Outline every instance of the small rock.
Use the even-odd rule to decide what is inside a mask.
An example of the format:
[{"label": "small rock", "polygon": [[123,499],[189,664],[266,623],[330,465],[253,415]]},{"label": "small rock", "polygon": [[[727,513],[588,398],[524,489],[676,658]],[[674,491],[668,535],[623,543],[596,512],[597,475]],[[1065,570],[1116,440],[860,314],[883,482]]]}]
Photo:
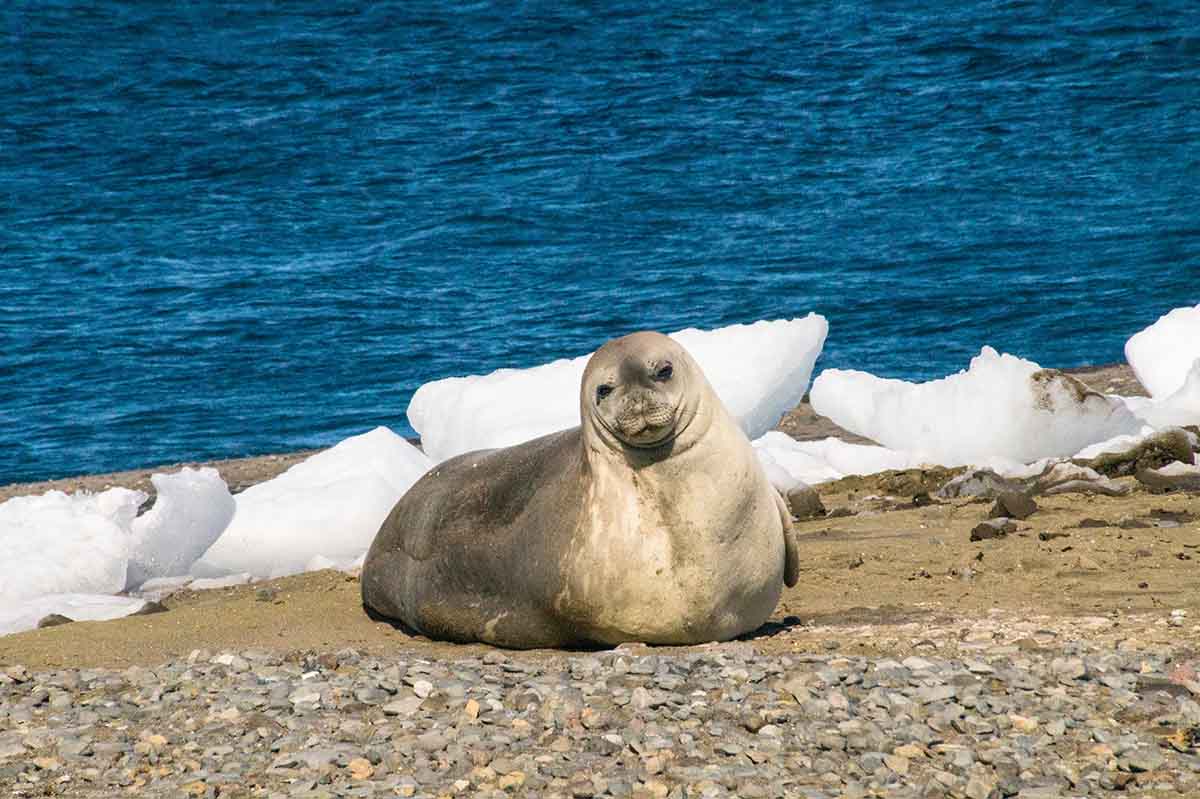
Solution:
[{"label": "small rock", "polygon": [[935,492],[935,496],[944,499],[975,497],[986,499],[993,499],[1003,493],[1020,492],[1025,489],[1022,483],[1001,477],[991,469],[979,469],[966,472],[949,481]]},{"label": "small rock", "polygon": [[385,715],[394,716],[409,716],[415,713],[420,709],[422,702],[421,698],[416,696],[393,701],[385,704],[381,708]]},{"label": "small rock", "polygon": [[352,779],[360,781],[369,779],[374,775],[375,770],[370,761],[361,757],[350,760],[347,766]]},{"label": "small rock", "polygon": [[1004,537],[1017,529],[1015,522],[1008,518],[998,518],[984,521],[971,530],[970,541],[974,542]]},{"label": "small rock", "polygon": [[1135,476],[1138,481],[1152,490],[1162,492],[1179,491],[1200,492],[1200,466],[1180,461],[1176,461],[1157,469],[1144,469],[1138,470]]},{"label": "small rock", "polygon": [[1119,758],[1118,765],[1121,770],[1136,773],[1152,771],[1159,769],[1164,765],[1165,759],[1156,748],[1143,746],[1126,753]]},{"label": "small rock", "polygon": [[1047,541],[1069,537],[1069,534],[1064,532],[1043,531],[1038,533],[1038,539],[1041,541]]},{"label": "small rock", "polygon": [[809,485],[801,483],[788,491],[785,498],[792,516],[798,520],[803,520],[825,516],[826,510],[816,490]]},{"label": "small rock", "polygon": [[37,623],[37,628],[40,629],[58,626],[73,623],[75,620],[63,615],[55,613],[51,613],[41,618]]},{"label": "small rock", "polygon": [[1022,520],[1026,519],[1036,511],[1038,507],[1035,501],[1023,492],[1003,492],[998,497],[989,515],[990,518],[1008,518]]}]

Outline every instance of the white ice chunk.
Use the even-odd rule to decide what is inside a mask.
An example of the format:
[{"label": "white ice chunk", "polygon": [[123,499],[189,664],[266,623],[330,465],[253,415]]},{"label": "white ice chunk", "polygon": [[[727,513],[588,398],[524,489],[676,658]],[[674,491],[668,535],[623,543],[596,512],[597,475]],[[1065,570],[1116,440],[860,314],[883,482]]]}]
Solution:
[{"label": "white ice chunk", "polygon": [[215,469],[207,467],[196,469],[186,468],[175,474],[154,474],[151,479],[158,493],[153,508],[133,522],[130,560],[125,588],[132,589],[153,578],[185,575],[191,566],[219,537],[234,517],[235,503],[224,481]]},{"label": "white ice chunk", "polygon": [[[770,431],[752,443],[770,478],[773,470],[781,470],[794,482],[804,482],[810,485],[836,480],[849,475],[866,475],[888,470],[912,468],[922,464],[918,455],[893,450],[878,446],[853,444],[831,437],[818,441],[796,441],[780,431]],[[771,481],[779,488],[783,478],[777,477]]]},{"label": "white ice chunk", "polygon": [[60,593],[34,597],[11,603],[0,604],[0,636],[35,629],[42,618],[52,614],[58,614],[76,621],[95,621],[116,619],[136,613],[146,604],[144,599],[97,594],[73,593]]},{"label": "white ice chunk", "polygon": [[[417,390],[408,408],[408,419],[421,438],[423,450],[436,462],[470,451],[508,446],[579,425],[579,385],[590,354],[569,360],[561,360],[528,369],[502,369],[483,376],[453,377],[424,384]],[[829,329],[825,318],[812,314],[803,318],[734,325],[710,331],[689,328],[672,334],[700,365],[713,388],[751,439],[760,436],[801,400]]]},{"label": "white ice chunk", "polygon": [[[1145,426],[1136,433],[1116,436],[1088,446],[1076,453],[1073,457],[1082,460],[1090,460],[1105,454],[1115,454],[1129,451],[1157,433],[1153,427]],[[1124,400],[1129,398],[1120,398]]]},{"label": "white ice chunk", "polygon": [[321,555],[334,560],[353,559],[366,552],[388,513],[404,492],[433,465],[431,461],[419,450],[384,426],[348,439],[296,465],[278,477],[252,487],[236,496],[236,514],[225,532],[191,568],[195,576],[209,577],[247,571],[257,577],[274,577],[303,571],[314,556]]},{"label": "white ice chunk", "polygon": [[123,488],[113,488],[99,494],[80,493],[70,496],[60,491],[52,491],[39,496],[15,497],[0,505],[0,607],[42,595],[78,593],[117,593],[125,587],[130,538],[130,528],[139,507],[148,497],[144,493]]},{"label": "white ice chunk", "polygon": [[192,579],[188,585],[189,589],[194,591],[213,590],[238,586],[247,584],[252,581],[253,577],[249,572],[240,572],[219,577]]},{"label": "white ice chunk", "polygon": [[[790,320],[760,321],[747,325],[734,325],[709,331],[690,328],[671,334],[693,357],[701,367],[716,393],[750,439],[758,438],[776,425],[784,414],[797,406],[808,388],[814,365],[822,350],[828,331],[828,323],[822,315],[810,314],[806,317]],[[579,389],[577,383],[571,399],[577,406]],[[579,423],[577,412],[571,427]]]},{"label": "white ice chunk", "polygon": [[1140,397],[1122,397],[1121,399],[1135,415],[1154,428],[1177,427],[1200,424],[1200,360],[1196,360],[1187,372],[1183,384],[1173,393],[1165,397],[1152,399]]},{"label": "white ice chunk", "polygon": [[919,453],[926,462],[949,466],[986,463],[990,457],[1026,463],[1040,458],[1070,456],[1091,443],[1139,431],[1143,425],[1118,398],[1082,391],[1075,380],[1045,372],[1035,363],[984,347],[966,371],[921,384],[879,378],[861,371],[826,370],[815,381],[810,395],[813,408],[847,430],[870,438],[891,449]]},{"label": "white ice chunk", "polygon": [[1178,391],[1184,384],[1189,371],[1200,357],[1200,305],[1193,307],[1176,308],[1158,319],[1155,323],[1128,339],[1125,346],[1126,358],[1141,383],[1155,399],[1162,399]]},{"label": "white ice chunk", "polygon": [[188,586],[194,580],[189,575],[155,578],[146,581],[139,586],[136,593],[140,595],[154,594],[159,595],[168,594]]}]

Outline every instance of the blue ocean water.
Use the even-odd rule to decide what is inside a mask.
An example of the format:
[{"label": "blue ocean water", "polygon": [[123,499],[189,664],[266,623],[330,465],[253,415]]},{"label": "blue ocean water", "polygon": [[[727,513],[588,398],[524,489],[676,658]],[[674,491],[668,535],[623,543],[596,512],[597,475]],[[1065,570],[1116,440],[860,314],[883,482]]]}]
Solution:
[{"label": "blue ocean water", "polygon": [[404,412],[412,391],[425,380],[576,355],[635,328],[705,327],[819,311],[831,322],[821,364],[922,380],[960,370],[983,343],[1055,366],[1120,361],[1124,339],[1174,306],[1200,302],[1200,15],[1193,1],[1165,2],[749,3],[347,3],[317,0],[163,3],[14,0],[0,12],[0,482],[323,445],[380,423],[408,433]]}]

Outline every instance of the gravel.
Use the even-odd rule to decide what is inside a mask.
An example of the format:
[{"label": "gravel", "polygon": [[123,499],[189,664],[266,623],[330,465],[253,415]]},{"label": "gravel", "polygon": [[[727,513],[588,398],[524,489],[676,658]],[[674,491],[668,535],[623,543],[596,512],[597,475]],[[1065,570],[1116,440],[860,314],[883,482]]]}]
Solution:
[{"label": "gravel", "polygon": [[1052,652],[983,645],[969,657],[853,657],[836,654],[763,655],[737,642],[685,650],[622,648],[602,652],[529,655],[499,652],[438,662],[407,657],[367,658],[349,649],[335,653],[196,652],[153,669],[32,671],[18,666],[0,667],[0,787],[4,796],[397,796],[718,797],[1024,797],[1099,796],[1114,793],[1200,794],[1200,759],[1194,747],[1200,716],[1194,668],[1169,651],[1138,652],[1067,642]]}]

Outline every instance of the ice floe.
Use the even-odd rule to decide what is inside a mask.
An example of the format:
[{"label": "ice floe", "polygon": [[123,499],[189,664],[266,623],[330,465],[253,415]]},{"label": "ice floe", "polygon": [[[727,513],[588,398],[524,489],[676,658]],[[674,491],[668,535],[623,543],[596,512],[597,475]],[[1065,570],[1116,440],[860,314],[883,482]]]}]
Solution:
[{"label": "ice floe", "polygon": [[1088,390],[1079,381],[1052,370],[1043,370],[1038,364],[985,347],[964,372],[924,383],[880,378],[862,371],[826,370],[815,381],[811,391],[813,409],[848,430],[871,439],[888,448],[916,454],[926,462],[949,466],[980,463],[994,457],[1025,463],[1048,457],[1067,457],[1098,441],[1139,432],[1144,425],[1120,399]]},{"label": "ice floe", "polygon": [[130,556],[125,589],[137,588],[150,579],[174,577],[187,574],[191,566],[220,536],[234,516],[235,503],[224,481],[215,469],[208,467],[194,469],[186,467],[176,474],[154,474],[151,479],[156,491],[154,507],[131,523]]},{"label": "ice floe", "polygon": [[7,607],[26,599],[51,594],[112,594],[126,588],[127,568],[131,550],[131,528],[139,508],[148,498],[143,492],[122,488],[112,488],[102,493],[69,495],[60,491],[51,491],[39,496],[16,497],[0,504],[0,549],[5,555],[0,561],[0,605]]},{"label": "ice floe", "polygon": [[753,442],[757,455],[773,484],[784,493],[800,482],[811,485],[838,479],[850,475],[864,475],[892,469],[907,469],[921,464],[918,456],[878,446],[853,444],[831,437],[817,441],[798,441],[779,431],[771,431]]},{"label": "ice floe", "polygon": [[0,636],[36,628],[40,620],[52,614],[61,615],[73,621],[95,621],[115,619],[134,614],[146,606],[146,600],[139,598],[98,594],[64,593],[37,596],[11,603],[0,603]]},{"label": "ice floe", "polygon": [[[436,462],[470,451],[511,445],[579,424],[579,387],[588,356],[560,360],[527,369],[502,369],[486,375],[448,378],[424,384],[416,392],[408,408],[408,419],[420,436],[424,451]],[[802,318],[739,324],[708,331],[690,328],[671,334],[697,360],[714,389],[751,439],[762,435],[802,399],[829,328],[824,317],[812,314]]]},{"label": "ice floe", "polygon": [[334,562],[352,561],[366,552],[385,517],[403,493],[433,465],[429,458],[407,441],[384,426],[350,438],[294,466],[278,477],[251,487],[236,496],[236,511],[227,529],[192,567],[192,573],[201,577],[217,577],[244,572],[260,577],[272,577],[301,572],[319,555]]},{"label": "ice floe", "polygon": [[1142,384],[1154,399],[1165,399],[1181,389],[1200,356],[1200,305],[1176,308],[1161,317],[1153,324],[1129,338],[1124,347],[1126,359]]}]

